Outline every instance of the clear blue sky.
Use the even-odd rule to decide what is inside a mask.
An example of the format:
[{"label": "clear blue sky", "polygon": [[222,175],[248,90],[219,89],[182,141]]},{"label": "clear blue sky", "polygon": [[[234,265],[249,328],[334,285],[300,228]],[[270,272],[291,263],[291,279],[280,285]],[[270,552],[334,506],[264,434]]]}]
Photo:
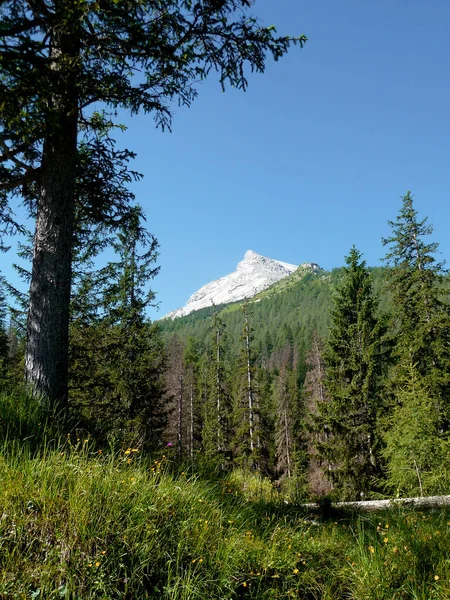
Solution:
[{"label": "clear blue sky", "polygon": [[420,216],[428,216],[444,259],[450,260],[449,220],[450,212],[450,1],[440,0],[257,0],[253,10],[265,25],[276,24],[279,34],[306,34],[309,40],[304,49],[294,48],[277,63],[269,62],[264,75],[250,75],[247,93],[230,90],[223,94],[213,76],[199,87],[199,96],[191,108],[176,108],[172,133],[156,131],[152,118],[144,115],[125,120],[129,128],[119,142],[139,154],[134,166],[146,176],[133,188],[148,217],[148,228],[160,240],[160,275],[151,283],[162,306],[154,318],[185,304],[190,294],[209,281],[232,271],[247,249],[290,263],[315,262],[328,269],[341,265],[353,242],[362,251],[369,265],[377,265],[385,252],[380,240],[390,232],[386,220],[395,218],[400,206],[400,197],[411,189]]}]

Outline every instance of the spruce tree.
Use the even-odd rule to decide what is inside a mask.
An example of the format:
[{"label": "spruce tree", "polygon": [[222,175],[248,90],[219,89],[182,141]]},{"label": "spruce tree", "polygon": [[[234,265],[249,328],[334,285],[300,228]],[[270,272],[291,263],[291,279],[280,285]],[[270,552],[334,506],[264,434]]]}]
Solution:
[{"label": "spruce tree", "polygon": [[274,391],[276,416],[275,429],[276,463],[276,471],[279,477],[284,477],[291,478],[298,473],[296,455],[297,445],[295,437],[296,429],[300,418],[299,411],[298,392],[295,372],[290,365],[283,365],[280,369],[277,377],[275,381],[275,387]]},{"label": "spruce tree", "polygon": [[146,307],[153,302],[154,294],[148,290],[148,283],[158,270],[155,265],[157,242],[141,225],[140,210],[136,209],[135,220],[119,233],[114,246],[118,259],[84,279],[85,293],[78,298],[77,309],[72,326],[71,404],[96,421],[95,425],[107,432],[150,448],[161,442],[166,422],[164,407],[164,373],[166,366],[166,355],[158,326],[149,322],[145,313]]},{"label": "spruce tree", "polygon": [[233,406],[234,435],[233,440],[235,459],[237,464],[252,470],[261,469],[261,447],[264,442],[261,438],[260,417],[260,407],[258,393],[257,371],[253,345],[253,333],[250,321],[250,309],[246,300],[241,307],[243,322],[241,340],[241,346],[235,370],[233,390],[234,391]]},{"label": "spruce tree", "polygon": [[203,447],[208,458],[225,457],[230,451],[230,420],[231,416],[230,399],[225,366],[225,349],[226,331],[224,323],[215,306],[212,318],[212,323],[210,331],[211,339],[211,349],[209,353],[209,358],[207,372],[206,396],[203,411],[203,428],[202,435]]},{"label": "spruce tree", "polygon": [[383,452],[387,470],[386,488],[398,496],[420,496],[447,493],[450,450],[449,439],[441,435],[441,421],[438,407],[432,395],[414,365],[410,364],[404,370],[397,384],[396,391],[396,403],[389,420],[387,429],[383,435],[385,446]]},{"label": "spruce tree", "polygon": [[417,374],[439,407],[441,426],[447,431],[450,426],[450,372],[448,366],[450,362],[450,306],[443,289],[443,264],[436,259],[438,244],[434,242],[427,242],[426,238],[432,234],[433,228],[427,223],[427,219],[420,220],[417,212],[414,208],[412,195],[409,191],[402,199],[402,207],[395,221],[388,222],[392,228],[392,236],[383,240],[383,244],[390,246],[386,261],[390,268],[388,272],[388,287],[392,296],[392,315],[394,334],[396,367],[391,374],[391,388],[395,394],[397,383],[404,380],[404,373],[408,372],[411,364],[415,367]]},{"label": "spruce tree", "polygon": [[[67,396],[68,338],[72,248],[80,161],[79,144],[98,131],[98,109],[110,111],[104,121],[111,121],[117,110],[152,113],[158,125],[170,127],[173,108],[177,103],[190,105],[197,94],[197,84],[215,71],[223,88],[228,84],[246,90],[245,67],[263,73],[267,54],[278,60],[293,43],[304,44],[306,38],[277,37],[274,27],[261,27],[257,19],[248,12],[252,4],[249,0],[234,0],[195,2],[190,0],[136,1],[131,0],[92,2],[73,0],[53,0],[31,3],[24,0],[3,0],[0,88],[0,219],[8,230],[11,218],[7,200],[19,192],[30,204],[30,214],[36,218],[26,361],[27,380],[39,393],[48,395],[52,403],[61,402],[63,407]],[[102,220],[108,213],[110,206],[106,200],[98,214]]]},{"label": "spruce tree", "polygon": [[330,463],[330,473],[335,490],[344,499],[357,499],[371,491],[374,486],[374,480],[379,474],[377,419],[380,410],[379,381],[382,366],[381,341],[381,326],[376,315],[377,302],[373,295],[369,273],[359,251],[353,246],[346,260],[345,276],[335,295],[331,318],[332,322],[325,356],[326,370],[326,389],[330,401],[318,404],[319,413],[317,420],[323,431],[329,432],[329,439],[316,443],[322,459]]}]

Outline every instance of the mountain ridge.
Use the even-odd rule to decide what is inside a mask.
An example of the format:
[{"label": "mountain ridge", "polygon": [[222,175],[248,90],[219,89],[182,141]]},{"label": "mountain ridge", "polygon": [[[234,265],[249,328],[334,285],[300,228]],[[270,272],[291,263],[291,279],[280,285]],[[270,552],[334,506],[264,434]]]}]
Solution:
[{"label": "mountain ridge", "polygon": [[299,266],[263,256],[251,250],[247,250],[243,259],[238,264],[234,272],[207,283],[191,295],[185,306],[168,313],[162,319],[174,319],[185,316],[191,313],[213,305],[223,305],[253,297],[283,279],[290,276],[300,268],[317,271],[322,269],[315,263],[303,263]]}]

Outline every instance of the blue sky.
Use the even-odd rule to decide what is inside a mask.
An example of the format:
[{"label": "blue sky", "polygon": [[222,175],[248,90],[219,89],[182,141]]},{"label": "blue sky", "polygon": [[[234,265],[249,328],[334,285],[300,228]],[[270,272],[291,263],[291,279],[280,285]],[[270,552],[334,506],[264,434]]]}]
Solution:
[{"label": "blue sky", "polygon": [[209,281],[232,271],[247,249],[290,263],[316,262],[326,269],[340,266],[353,243],[362,251],[369,265],[377,265],[385,252],[380,238],[389,234],[388,219],[394,219],[400,207],[400,197],[411,189],[420,216],[428,216],[435,229],[433,239],[438,242],[444,259],[450,260],[448,228],[450,213],[450,2],[444,0],[257,0],[253,10],[265,25],[276,24],[279,34],[306,34],[309,40],[303,49],[294,48],[277,63],[269,62],[264,75],[250,75],[248,92],[229,90],[223,93],[213,75],[199,87],[199,96],[191,108],[176,108],[172,133],[156,131],[151,116],[123,117],[129,129],[118,141],[138,154],[134,167],[146,177],[132,188],[146,213],[149,229],[159,239],[161,272],[151,284],[161,305],[154,318],[185,304],[190,294]]}]

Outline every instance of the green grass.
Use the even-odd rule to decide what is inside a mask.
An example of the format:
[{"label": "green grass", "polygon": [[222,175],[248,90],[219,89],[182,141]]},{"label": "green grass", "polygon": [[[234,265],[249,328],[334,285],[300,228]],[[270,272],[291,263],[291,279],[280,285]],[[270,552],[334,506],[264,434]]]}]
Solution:
[{"label": "green grass", "polygon": [[[269,481],[237,471],[227,476],[204,479],[192,467],[176,468],[167,454],[144,460],[134,448],[100,452],[86,436],[74,434],[45,442],[37,430],[23,442],[9,432],[0,410],[1,435],[0,462],[0,598],[141,599],[286,599],[290,598],[342,600],[450,599],[450,514],[447,510],[418,512],[399,508],[370,516],[338,513],[322,517],[306,512],[273,489]],[[25,410],[21,418],[21,431],[31,432]]]}]

